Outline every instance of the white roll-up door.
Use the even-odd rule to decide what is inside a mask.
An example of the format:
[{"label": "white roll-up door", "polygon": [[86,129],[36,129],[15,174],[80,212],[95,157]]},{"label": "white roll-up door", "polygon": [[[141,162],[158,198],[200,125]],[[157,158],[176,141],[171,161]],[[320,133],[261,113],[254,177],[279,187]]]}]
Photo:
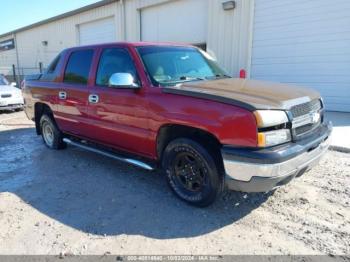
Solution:
[{"label": "white roll-up door", "polygon": [[141,9],[141,39],[144,41],[151,41],[160,42],[165,41],[176,42],[180,42],[192,44],[201,44],[207,42],[207,32],[208,10],[208,0],[180,0],[178,1],[174,1],[163,4]]},{"label": "white roll-up door", "polygon": [[350,112],[350,0],[336,0],[332,1],[326,0],[311,1],[299,0],[292,1],[288,0],[255,0],[255,7],[251,78],[276,81],[311,87],[319,91],[324,98],[327,110]]},{"label": "white roll-up door", "polygon": [[79,44],[82,45],[86,45],[104,43],[112,42],[116,41],[116,30],[115,21],[113,17],[109,17],[111,18],[102,19],[82,24],[79,25]]}]

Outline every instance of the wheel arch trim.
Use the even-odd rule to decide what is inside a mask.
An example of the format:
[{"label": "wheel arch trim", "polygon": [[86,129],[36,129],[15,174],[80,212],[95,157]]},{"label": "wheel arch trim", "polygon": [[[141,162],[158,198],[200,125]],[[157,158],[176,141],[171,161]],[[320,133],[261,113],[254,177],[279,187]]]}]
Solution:
[{"label": "wheel arch trim", "polygon": [[47,103],[43,102],[36,102],[34,105],[34,114],[35,126],[37,135],[41,135],[40,123],[40,119],[44,112],[47,111],[53,114],[53,112],[49,105]]},{"label": "wheel arch trim", "polygon": [[[191,138],[197,141],[201,139],[203,135],[211,138],[211,142],[215,141],[215,144],[222,146],[217,136],[209,131],[204,129],[187,125],[174,123],[170,123],[160,126],[157,132],[156,143],[156,148],[157,158],[161,161],[162,154],[167,144],[174,139],[182,137],[185,138]],[[195,134],[199,134],[199,137],[194,137]],[[189,131],[188,133],[185,131]]]}]

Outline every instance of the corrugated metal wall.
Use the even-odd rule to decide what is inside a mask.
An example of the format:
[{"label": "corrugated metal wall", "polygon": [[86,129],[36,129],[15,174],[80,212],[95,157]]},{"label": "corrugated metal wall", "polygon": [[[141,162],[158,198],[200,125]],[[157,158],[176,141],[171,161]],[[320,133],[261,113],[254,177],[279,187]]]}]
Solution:
[{"label": "corrugated metal wall", "polygon": [[208,38],[207,47],[209,52],[214,53],[221,65],[231,74],[238,77],[240,69],[248,70],[248,66],[250,39],[251,18],[250,14],[253,7],[253,0],[236,0],[236,8],[233,10],[224,11],[222,7],[222,1],[214,0],[209,0]]},{"label": "corrugated metal wall", "polygon": [[208,21],[208,5],[209,1],[197,0],[188,0],[184,1],[174,1],[166,4],[149,7],[142,9],[141,14],[141,41],[154,41],[181,42],[189,44],[202,44],[207,43]]},{"label": "corrugated metal wall", "polygon": [[292,2],[288,0],[273,1],[269,0],[256,0],[255,12],[254,37],[252,56],[252,77],[256,79],[275,81],[304,86],[311,87],[319,91],[323,97],[328,110],[350,112],[350,40],[349,36],[350,24],[350,18],[349,14],[350,6],[350,0],[336,0],[331,3],[326,0]]},{"label": "corrugated metal wall", "polygon": [[[236,9],[225,11],[222,7],[223,0],[203,0],[208,2],[208,12],[207,45],[208,51],[216,56],[220,64],[232,75],[238,76],[240,68],[248,70],[249,50],[250,45],[251,11],[253,7],[253,0],[236,0]],[[125,3],[126,19],[126,41],[140,41],[140,10],[152,6],[163,4],[172,1],[187,1],[185,0],[127,0]]]},{"label": "corrugated metal wall", "polygon": [[[39,62],[42,62],[46,67],[56,55],[65,48],[66,48],[78,45],[78,32],[77,25],[107,17],[115,17],[116,21],[115,25],[120,25],[120,20],[119,10],[120,4],[116,2],[111,4],[88,11],[69,17],[65,18],[16,33],[17,41],[17,47],[19,59],[19,67],[27,67],[25,68],[38,67]],[[0,52],[0,66],[16,64],[16,59],[15,50]],[[122,41],[121,30],[122,29],[117,27],[117,39]],[[43,45],[43,40],[48,42],[47,46]]]},{"label": "corrugated metal wall", "polygon": [[[115,18],[117,41],[140,41],[140,9],[176,1],[187,1],[185,0],[122,0],[114,3],[39,26],[23,31],[17,33],[17,46],[20,63],[19,67],[37,67],[39,62],[43,62],[46,67],[50,62],[62,49],[73,46],[78,45],[78,34],[77,25],[91,21],[108,17],[114,16]],[[223,0],[203,0],[208,2],[208,12],[207,45],[209,51],[216,56],[220,64],[231,74],[238,76],[239,69],[243,68],[247,69],[248,63],[250,16],[251,4],[253,0],[236,0],[237,5],[235,10],[224,11],[222,7]],[[16,63],[16,57],[15,50],[0,52],[0,67],[3,65],[9,66]],[[41,41],[47,41],[48,45],[44,46]]]},{"label": "corrugated metal wall", "polygon": [[125,6],[125,40],[128,41],[140,41],[141,37],[140,26],[140,10],[144,8],[156,5],[163,4],[167,2],[174,1],[180,1],[178,0],[124,0]]}]

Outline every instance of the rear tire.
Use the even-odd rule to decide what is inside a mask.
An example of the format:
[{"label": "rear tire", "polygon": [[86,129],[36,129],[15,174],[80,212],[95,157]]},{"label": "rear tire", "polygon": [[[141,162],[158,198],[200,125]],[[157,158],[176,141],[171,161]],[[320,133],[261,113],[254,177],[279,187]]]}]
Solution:
[{"label": "rear tire", "polygon": [[208,150],[195,141],[185,138],[180,138],[174,140],[168,144],[163,153],[162,166],[166,174],[167,182],[174,193],[182,200],[192,205],[199,207],[204,207],[208,206],[214,202],[221,191],[222,187],[222,181],[218,167],[213,157]]},{"label": "rear tire", "polygon": [[43,140],[46,146],[51,149],[63,149],[67,146],[65,142],[63,142],[63,135],[61,131],[58,128],[56,124],[51,117],[45,114],[42,116],[40,120],[40,128]]}]

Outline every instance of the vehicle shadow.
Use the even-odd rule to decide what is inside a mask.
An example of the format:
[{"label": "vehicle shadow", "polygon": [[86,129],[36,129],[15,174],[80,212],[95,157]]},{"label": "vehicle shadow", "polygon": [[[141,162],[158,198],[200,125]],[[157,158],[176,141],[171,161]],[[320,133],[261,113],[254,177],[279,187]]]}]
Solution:
[{"label": "vehicle shadow", "polygon": [[[41,139],[35,135],[34,127],[0,132],[0,169],[0,192],[8,191],[13,193],[40,212],[65,225],[87,233],[102,235],[141,235],[157,239],[168,239],[198,236],[209,233],[236,222],[257,208],[268,199],[271,194],[246,194],[235,192],[225,192],[214,205],[202,209],[190,206],[176,198],[170,191],[160,172],[147,172],[117,161],[72,147],[65,150],[57,151],[47,149],[42,143]],[[2,153],[7,149],[6,158]]]}]

